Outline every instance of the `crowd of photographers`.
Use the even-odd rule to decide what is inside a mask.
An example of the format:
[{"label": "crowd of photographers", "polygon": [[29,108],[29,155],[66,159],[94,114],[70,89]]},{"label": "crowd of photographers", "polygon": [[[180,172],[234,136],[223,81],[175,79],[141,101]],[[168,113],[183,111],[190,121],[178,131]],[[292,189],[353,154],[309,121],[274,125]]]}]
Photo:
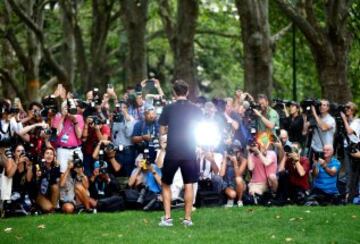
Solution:
[{"label": "crowd of photographers", "polygon": [[[122,96],[118,97],[110,83],[102,95],[97,87],[87,93],[85,100],[81,100],[59,84],[54,93],[43,98],[41,102],[31,102],[25,109],[19,98],[0,100],[0,191],[1,213],[9,216],[18,214],[45,213],[57,211],[66,213],[122,210],[126,208],[140,208],[148,210],[161,208],[161,170],[166,152],[166,136],[159,137],[158,119],[164,106],[173,100],[166,100],[158,80],[153,78],[143,81],[133,89],[128,89]],[[286,204],[313,205],[359,203],[360,151],[360,119],[356,118],[357,107],[352,101],[340,106],[325,100],[305,100],[300,103],[275,99],[271,102],[263,93],[254,98],[249,94],[239,90],[230,98],[209,100],[200,96],[195,102],[203,111],[202,120],[195,131],[198,145],[197,158],[199,181],[196,185],[194,203],[201,197],[217,195],[227,207],[257,204],[282,206]],[[181,171],[177,171],[171,188],[174,206],[183,204],[183,187]]]}]

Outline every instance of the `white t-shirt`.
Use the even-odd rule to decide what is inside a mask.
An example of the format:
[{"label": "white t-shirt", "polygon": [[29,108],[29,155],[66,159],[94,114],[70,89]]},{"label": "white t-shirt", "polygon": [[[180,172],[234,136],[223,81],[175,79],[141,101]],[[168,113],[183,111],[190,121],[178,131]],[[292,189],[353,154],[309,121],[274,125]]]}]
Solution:
[{"label": "white t-shirt", "polygon": [[[1,120],[1,128],[0,133],[1,139],[5,139],[9,138],[9,137],[14,135],[15,131],[17,134],[22,128],[22,124],[16,122],[15,118],[11,118],[9,122],[4,121],[6,120]],[[10,129],[9,131],[9,127],[10,125]]]},{"label": "white t-shirt", "polygon": [[350,124],[350,128],[354,131],[355,134],[353,134],[349,135],[349,138],[351,142],[355,143],[359,143],[360,141],[360,119],[358,118],[354,119]]},{"label": "white t-shirt", "polygon": [[336,123],[334,118],[329,114],[328,114],[324,117],[320,118],[323,122],[330,126],[330,129],[326,131],[322,131],[318,126],[314,130],[311,146],[314,150],[319,152],[323,150],[323,146],[328,144],[333,145],[335,131],[336,129]]},{"label": "white t-shirt", "polygon": [[[206,156],[202,156],[200,159],[200,175],[202,179],[211,179],[212,172],[211,169],[211,163],[209,160],[205,160],[204,157]],[[218,168],[220,169],[222,161],[223,161],[223,155],[219,153],[214,153],[214,160]]]}]

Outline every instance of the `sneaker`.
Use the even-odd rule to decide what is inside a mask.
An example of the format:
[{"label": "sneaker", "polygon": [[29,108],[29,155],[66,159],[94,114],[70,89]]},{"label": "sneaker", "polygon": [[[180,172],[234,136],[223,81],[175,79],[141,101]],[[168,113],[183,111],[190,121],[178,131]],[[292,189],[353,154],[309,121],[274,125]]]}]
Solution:
[{"label": "sneaker", "polygon": [[242,201],[239,200],[237,203],[238,208],[239,207],[243,207],[244,206]]},{"label": "sneaker", "polygon": [[226,208],[230,208],[233,207],[234,203],[234,200],[227,200],[227,204],[223,206]]},{"label": "sneaker", "polygon": [[182,222],[182,223],[185,227],[189,227],[194,225],[193,224],[192,220],[190,220],[184,219]]},{"label": "sneaker", "polygon": [[162,227],[169,227],[173,226],[173,219],[171,218],[165,219],[165,217],[161,217],[161,220],[158,225]]}]

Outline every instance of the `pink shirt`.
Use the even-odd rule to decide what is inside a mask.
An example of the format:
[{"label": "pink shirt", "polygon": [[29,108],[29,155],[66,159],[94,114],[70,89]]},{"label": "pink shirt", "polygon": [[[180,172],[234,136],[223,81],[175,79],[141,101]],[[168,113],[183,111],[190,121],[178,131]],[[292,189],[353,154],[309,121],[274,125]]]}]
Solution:
[{"label": "pink shirt", "polygon": [[[58,133],[56,144],[57,147],[73,147],[80,146],[82,141],[81,142],[81,138],[79,139],[77,138],[75,130],[75,126],[73,122],[69,119],[67,117],[64,121],[63,128],[59,134]],[[52,121],[52,125],[51,126],[58,129],[60,124],[61,116],[61,114],[57,114]],[[75,115],[76,117],[77,125],[80,129],[82,131],[84,127],[84,123],[83,116],[81,115]]]},{"label": "pink shirt", "polygon": [[250,155],[251,158],[254,164],[254,168],[252,172],[252,177],[250,183],[267,183],[267,178],[272,174],[276,174],[277,168],[277,157],[275,152],[273,151],[267,151],[266,156],[266,158],[270,160],[271,161],[270,165],[266,166],[263,163],[260,159],[253,154]]}]

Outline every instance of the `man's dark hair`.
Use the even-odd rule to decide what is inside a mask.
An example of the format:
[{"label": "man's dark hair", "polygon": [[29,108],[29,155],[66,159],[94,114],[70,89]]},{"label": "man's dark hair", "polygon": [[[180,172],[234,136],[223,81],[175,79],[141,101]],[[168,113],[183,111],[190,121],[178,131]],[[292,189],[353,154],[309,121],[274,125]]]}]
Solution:
[{"label": "man's dark hair", "polygon": [[173,89],[174,91],[177,96],[186,96],[189,89],[189,87],[187,83],[183,80],[177,80],[174,82]]},{"label": "man's dark hair", "polygon": [[30,110],[34,107],[32,106],[36,106],[40,108],[41,110],[43,107],[43,105],[41,103],[34,101],[30,103],[28,107],[28,110]]},{"label": "man's dark hair", "polygon": [[262,99],[266,99],[264,100],[269,101],[268,97],[264,94],[258,94],[257,97],[258,100]]}]

